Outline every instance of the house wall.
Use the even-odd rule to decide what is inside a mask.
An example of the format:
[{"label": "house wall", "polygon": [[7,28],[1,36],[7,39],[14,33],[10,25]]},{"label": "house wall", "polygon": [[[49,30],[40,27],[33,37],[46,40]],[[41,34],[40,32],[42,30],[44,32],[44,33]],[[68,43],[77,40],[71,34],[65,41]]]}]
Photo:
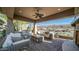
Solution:
[{"label": "house wall", "polygon": [[79,44],[79,30],[78,26],[79,28],[79,23],[77,24],[76,25],[75,36],[75,42],[78,46]]}]

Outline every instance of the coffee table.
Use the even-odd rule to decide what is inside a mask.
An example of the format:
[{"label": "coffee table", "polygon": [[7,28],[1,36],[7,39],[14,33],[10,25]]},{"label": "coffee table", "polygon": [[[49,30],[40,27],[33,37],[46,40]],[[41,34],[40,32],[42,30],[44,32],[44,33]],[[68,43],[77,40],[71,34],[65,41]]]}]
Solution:
[{"label": "coffee table", "polygon": [[43,42],[44,38],[44,36],[36,35],[32,35],[32,38],[31,39],[35,42],[39,42],[37,43]]}]

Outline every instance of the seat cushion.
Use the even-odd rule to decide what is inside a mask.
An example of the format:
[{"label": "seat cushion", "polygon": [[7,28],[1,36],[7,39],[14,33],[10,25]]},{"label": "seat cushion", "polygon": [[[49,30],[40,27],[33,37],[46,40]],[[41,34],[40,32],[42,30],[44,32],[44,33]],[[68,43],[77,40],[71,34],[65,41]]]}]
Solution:
[{"label": "seat cushion", "polygon": [[12,37],[12,41],[15,42],[22,40],[22,37]]},{"label": "seat cushion", "polygon": [[3,48],[11,46],[13,43],[11,39],[11,37],[12,36],[8,35],[2,46]]},{"label": "seat cushion", "polygon": [[21,33],[11,33],[9,34],[13,37],[21,37]]},{"label": "seat cushion", "polygon": [[24,39],[27,39],[32,35],[28,32],[22,32],[21,35]]},{"label": "seat cushion", "polygon": [[21,33],[12,33],[11,38],[13,42],[19,41],[23,39],[22,38]]}]

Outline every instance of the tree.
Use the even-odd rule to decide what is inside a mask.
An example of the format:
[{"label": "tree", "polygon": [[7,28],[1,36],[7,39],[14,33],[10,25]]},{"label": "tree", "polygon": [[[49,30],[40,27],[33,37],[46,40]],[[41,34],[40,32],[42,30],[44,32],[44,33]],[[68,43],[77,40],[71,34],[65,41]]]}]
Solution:
[{"label": "tree", "polygon": [[[27,31],[27,27],[25,27],[25,25],[28,24],[29,24],[29,22],[17,20],[15,20],[13,21],[14,25],[16,31],[23,30],[25,28],[26,28]],[[24,25],[24,26],[23,26],[23,25]]]},{"label": "tree", "polygon": [[7,16],[4,14],[0,13],[0,31],[1,29],[0,34],[0,38],[5,36],[6,34],[6,26],[4,25],[7,25]]}]

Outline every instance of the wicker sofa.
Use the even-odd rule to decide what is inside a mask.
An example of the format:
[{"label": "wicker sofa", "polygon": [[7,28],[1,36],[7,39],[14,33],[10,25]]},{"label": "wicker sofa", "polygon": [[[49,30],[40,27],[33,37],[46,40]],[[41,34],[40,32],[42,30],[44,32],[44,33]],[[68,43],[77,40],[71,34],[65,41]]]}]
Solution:
[{"label": "wicker sofa", "polygon": [[[27,47],[28,49],[30,39],[31,37],[31,36],[28,32],[28,36],[26,33],[25,36],[27,37],[23,37],[23,33],[9,33],[11,34],[7,35],[6,39],[5,39],[3,44],[2,47],[1,49],[0,47],[0,51],[17,51],[21,50],[25,47]],[[6,44],[6,42],[7,42],[7,43]]]}]

